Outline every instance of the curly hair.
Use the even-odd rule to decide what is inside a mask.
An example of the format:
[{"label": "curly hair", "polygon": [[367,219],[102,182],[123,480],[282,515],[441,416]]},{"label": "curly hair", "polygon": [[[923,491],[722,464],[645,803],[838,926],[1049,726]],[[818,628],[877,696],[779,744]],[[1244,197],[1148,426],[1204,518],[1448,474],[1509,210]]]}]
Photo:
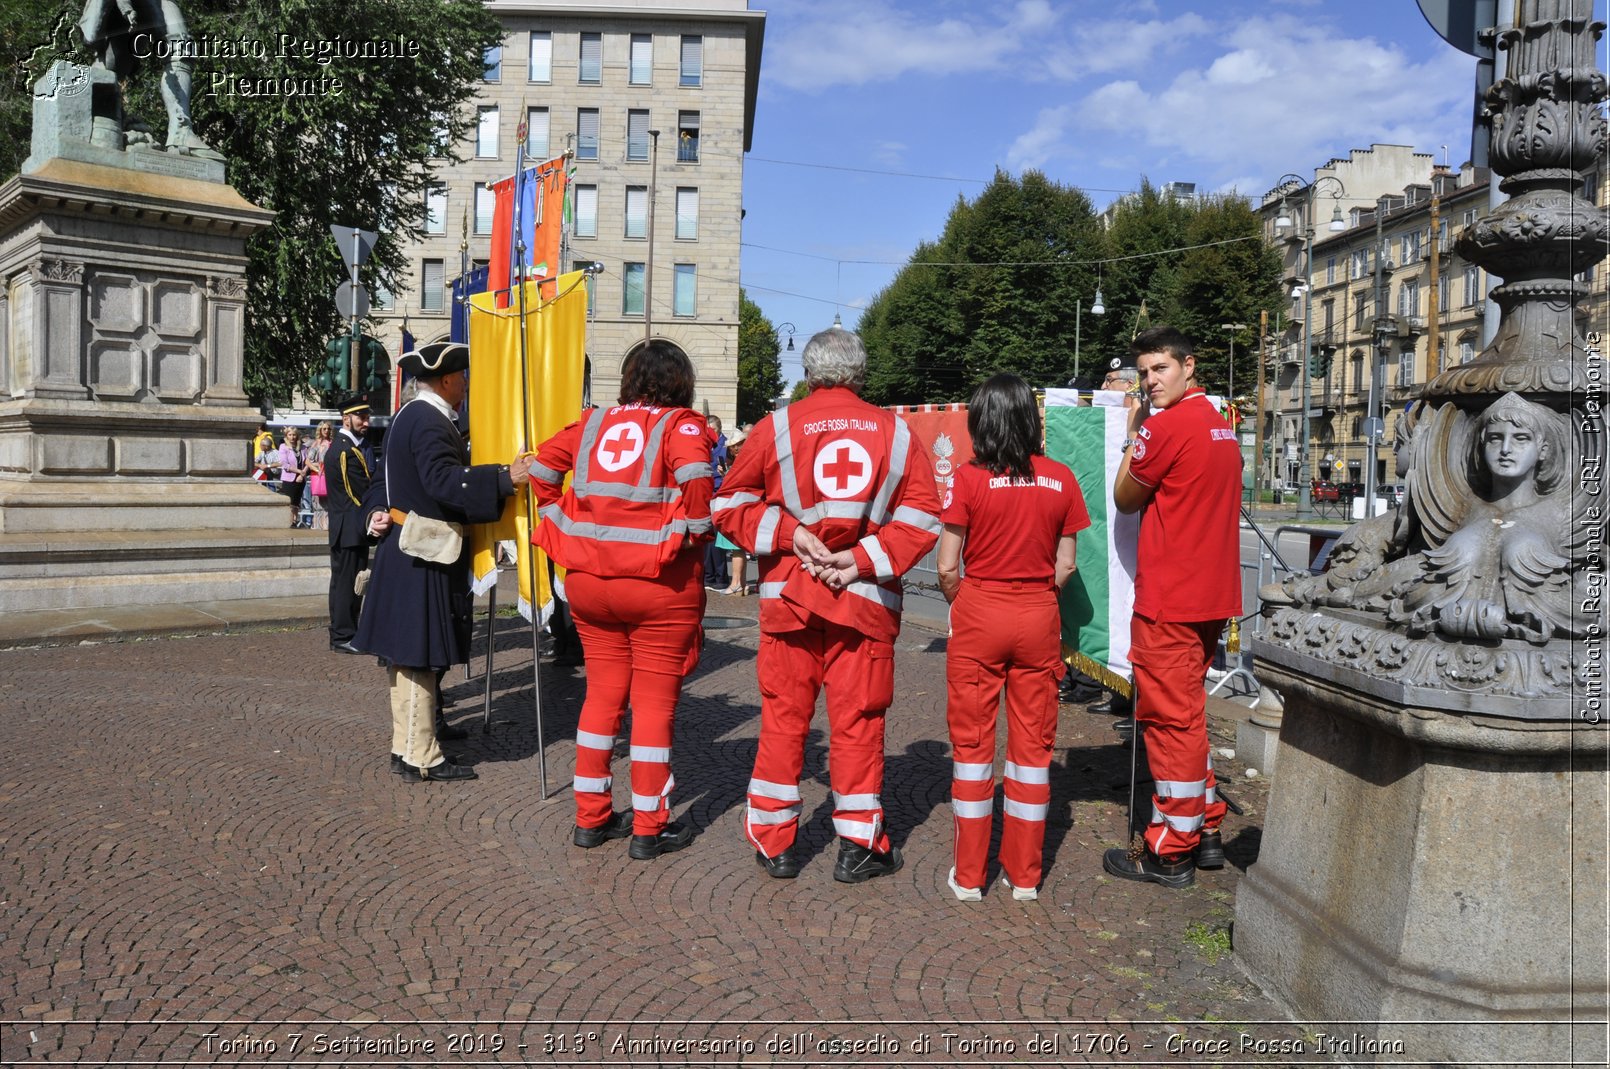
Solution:
[{"label": "curly hair", "polygon": [[621,389],[618,398],[619,404],[641,403],[669,407],[690,407],[694,398],[695,374],[690,358],[678,345],[662,339],[654,339],[633,347],[623,362]]}]

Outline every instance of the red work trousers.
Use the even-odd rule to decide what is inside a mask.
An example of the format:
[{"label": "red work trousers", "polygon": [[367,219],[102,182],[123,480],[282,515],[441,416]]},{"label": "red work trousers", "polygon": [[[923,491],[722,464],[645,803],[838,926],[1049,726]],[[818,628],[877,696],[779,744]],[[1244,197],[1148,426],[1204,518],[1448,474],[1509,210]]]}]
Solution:
[{"label": "red work trousers", "polygon": [[881,798],[884,763],[884,715],[893,698],[893,644],[814,616],[803,629],[761,634],[757,668],[762,701],[760,736],[748,796],[745,825],[747,838],[766,856],[775,856],[791,846],[797,834],[801,805],[799,787],[806,740],[818,695],[825,681],[830,740],[829,764],[836,835],[880,852],[889,850]]},{"label": "red work trousers", "polygon": [[1147,846],[1159,857],[1170,859],[1193,853],[1201,832],[1218,830],[1227,807],[1217,798],[1206,725],[1204,680],[1225,621],[1159,622],[1137,615],[1132,618],[1131,657],[1135,675],[1135,717],[1143,732],[1154,788],[1152,820],[1144,834]]},{"label": "red work trousers", "polygon": [[951,633],[947,653],[947,719],[953,754],[952,796],[956,882],[964,888],[984,887],[993,814],[997,719],[1003,687],[1006,695],[1007,735],[1000,862],[1013,887],[1035,888],[1042,878],[1045,825],[1050,799],[1049,771],[1058,715],[1058,681],[1065,671],[1060,659],[1060,620],[1056,591],[1050,583],[1006,582],[965,579],[951,612]]},{"label": "red work trousers", "polygon": [[572,570],[566,578],[566,591],[584,651],[587,676],[586,694],[577,728],[574,788],[578,827],[597,827],[609,821],[612,810],[612,781],[610,766],[617,733],[629,701],[631,708],[631,788],[635,835],[657,835],[669,820],[668,796],[674,785],[670,764],[675,712],[683,679],[696,668],[702,644],[702,622],[705,600],[699,552],[689,549],[679,554],[657,578],[603,577]]}]

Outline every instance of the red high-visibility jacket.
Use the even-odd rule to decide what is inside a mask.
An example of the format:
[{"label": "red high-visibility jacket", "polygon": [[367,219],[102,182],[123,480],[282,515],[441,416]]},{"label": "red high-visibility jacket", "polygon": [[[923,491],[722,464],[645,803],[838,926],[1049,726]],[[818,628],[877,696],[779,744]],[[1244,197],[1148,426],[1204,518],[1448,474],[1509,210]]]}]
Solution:
[{"label": "red high-visibility jacket", "polygon": [[[711,507],[721,533],[759,558],[762,631],[797,630],[812,614],[852,627],[873,638],[890,642],[898,634],[902,599],[900,578],[934,546],[941,528],[937,495],[930,461],[901,418],[864,401],[846,387],[815,388],[808,396],[762,419],[749,434]],[[834,551],[853,548],[861,579],[837,593],[804,571],[793,551],[794,533],[801,524]]]},{"label": "red high-visibility jacket", "polygon": [[[709,510],[713,484],[711,453],[713,438],[703,416],[690,409],[632,404],[596,409],[543,443],[531,471],[540,517],[531,539],[563,567],[602,576],[655,577],[685,544],[706,542],[713,535]],[[565,473],[575,472],[569,490],[562,489]]]}]

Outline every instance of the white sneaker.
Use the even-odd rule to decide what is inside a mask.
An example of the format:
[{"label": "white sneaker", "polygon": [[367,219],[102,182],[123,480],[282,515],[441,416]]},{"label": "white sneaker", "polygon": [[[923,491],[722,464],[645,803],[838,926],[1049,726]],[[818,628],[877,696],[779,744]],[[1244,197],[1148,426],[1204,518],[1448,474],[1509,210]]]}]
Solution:
[{"label": "white sneaker", "polygon": [[1037,900],[1038,896],[1037,887],[1017,887],[1011,884],[1010,880],[1003,875],[1001,881],[1002,885],[1011,889],[1013,899],[1020,901],[1030,901]]},{"label": "white sneaker", "polygon": [[947,883],[957,899],[961,901],[982,901],[982,889],[961,887],[956,881],[956,870],[953,866],[949,871],[947,878]]}]

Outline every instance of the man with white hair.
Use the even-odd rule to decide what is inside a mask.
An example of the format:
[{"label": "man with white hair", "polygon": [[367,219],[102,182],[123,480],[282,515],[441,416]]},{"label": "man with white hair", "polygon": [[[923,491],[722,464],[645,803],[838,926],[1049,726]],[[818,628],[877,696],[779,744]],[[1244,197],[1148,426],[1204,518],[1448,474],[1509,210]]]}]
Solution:
[{"label": "man with white hair", "polygon": [[805,742],[819,691],[826,683],[834,825],[841,844],[833,878],[853,884],[897,871],[904,861],[886,832],[882,802],[884,715],[893,699],[893,643],[899,631],[902,603],[900,577],[933,547],[940,531],[939,504],[928,456],[900,418],[860,399],[867,359],[859,336],[836,327],[814,335],[801,354],[810,394],[757,422],[711,507],[718,530],[759,560],[761,643],[757,662],[762,700],[760,735],[744,825],[768,876],[789,880],[799,873],[793,850],[801,808],[800,782]]}]

